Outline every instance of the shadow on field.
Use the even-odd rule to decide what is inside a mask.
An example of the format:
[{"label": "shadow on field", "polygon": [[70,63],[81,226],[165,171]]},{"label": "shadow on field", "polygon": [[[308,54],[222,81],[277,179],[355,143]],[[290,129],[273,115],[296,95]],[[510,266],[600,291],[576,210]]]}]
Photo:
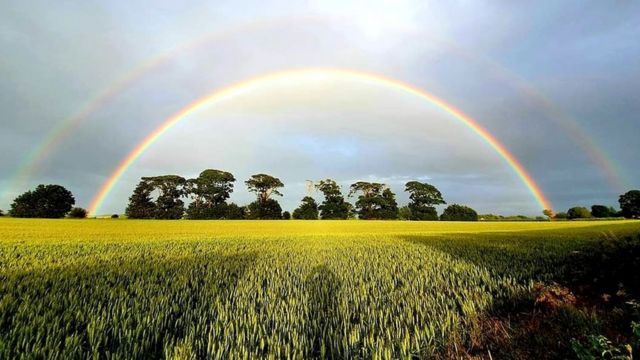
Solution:
[{"label": "shadow on field", "polygon": [[[27,358],[87,358],[99,355],[120,358],[164,358],[175,346],[188,340],[190,344],[206,343],[206,327],[216,321],[217,312],[233,306],[235,289],[245,273],[251,269],[257,258],[256,253],[243,253],[227,256],[211,253],[202,253],[195,251],[179,257],[155,257],[148,254],[132,255],[116,255],[108,260],[79,261],[76,265],[6,273],[0,278],[0,358],[23,356]],[[200,354],[207,349],[193,348],[191,353]]]},{"label": "shadow on field", "polygon": [[309,325],[312,338],[312,344],[311,355],[315,358],[344,358],[341,349],[341,342],[343,331],[343,319],[340,311],[339,302],[342,283],[327,265],[321,265],[312,269],[306,280],[305,288],[309,290],[307,307],[309,310]]},{"label": "shadow on field", "polygon": [[[460,234],[447,238],[437,238],[425,236],[403,236],[403,240],[449,255],[453,259],[483,268],[497,278],[510,278],[524,286],[533,283],[531,289],[513,292],[505,290],[511,286],[507,283],[495,291],[493,305],[480,313],[467,324],[465,342],[447,350],[449,357],[497,358],[508,359],[546,359],[575,358],[574,344],[589,344],[591,337],[604,334],[618,344],[632,344],[637,341],[635,347],[640,347],[640,336],[635,341],[631,329],[632,321],[640,321],[640,307],[635,307],[640,291],[640,277],[636,276],[640,264],[640,236],[636,235],[618,237],[604,234],[598,238],[580,242],[570,238],[547,238],[541,233],[532,235],[488,234]],[[599,352],[586,346],[587,351]],[[623,354],[625,345],[619,345]]]}]

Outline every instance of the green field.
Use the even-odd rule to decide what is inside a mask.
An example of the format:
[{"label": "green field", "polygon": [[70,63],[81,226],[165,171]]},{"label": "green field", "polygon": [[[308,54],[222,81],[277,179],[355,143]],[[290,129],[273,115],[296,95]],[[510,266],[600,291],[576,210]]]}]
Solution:
[{"label": "green field", "polygon": [[195,358],[380,358],[426,358],[441,354],[446,348],[470,343],[474,336],[474,321],[489,310],[506,306],[538,281],[546,282],[562,277],[575,252],[586,251],[603,237],[617,238],[640,233],[640,221],[576,222],[481,223],[341,221],[145,221],[123,220],[27,220],[0,218],[0,358]]}]

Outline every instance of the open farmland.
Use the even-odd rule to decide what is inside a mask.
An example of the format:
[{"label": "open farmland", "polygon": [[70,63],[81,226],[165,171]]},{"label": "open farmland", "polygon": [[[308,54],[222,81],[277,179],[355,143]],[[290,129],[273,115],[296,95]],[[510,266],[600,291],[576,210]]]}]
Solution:
[{"label": "open farmland", "polygon": [[508,307],[536,283],[561,279],[575,254],[586,252],[602,238],[619,238],[640,233],[640,222],[475,223],[328,221],[221,221],[35,220],[0,219],[0,358],[160,358],[347,358],[425,358],[442,355],[452,347],[469,345],[477,334],[476,320],[496,308]]}]

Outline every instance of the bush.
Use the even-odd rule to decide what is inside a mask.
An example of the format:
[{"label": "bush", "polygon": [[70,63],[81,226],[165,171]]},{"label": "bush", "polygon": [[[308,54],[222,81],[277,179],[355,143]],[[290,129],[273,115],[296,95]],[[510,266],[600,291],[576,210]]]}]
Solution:
[{"label": "bush", "polygon": [[112,214],[111,217],[111,219],[118,219],[119,217],[119,215],[117,214]]},{"label": "bush", "polygon": [[243,206],[239,206],[235,203],[231,203],[227,205],[226,219],[233,220],[240,220],[245,219],[246,215],[246,208]]},{"label": "bush", "polygon": [[583,207],[574,207],[570,209],[569,209],[567,213],[568,220],[569,219],[580,219],[589,218],[591,217],[591,213],[587,208]]},{"label": "bush", "polygon": [[454,204],[447,207],[444,211],[440,218],[443,221],[478,221],[478,215],[476,211],[469,207],[456,204]]},{"label": "bush", "polygon": [[300,206],[294,210],[293,215],[293,219],[310,220],[317,220],[319,215],[318,205],[314,199],[308,196],[307,196],[302,199]]},{"label": "bush", "polygon": [[73,207],[75,208],[72,208],[68,215],[69,218],[83,219],[87,217],[87,210],[83,209],[85,208],[77,207]]},{"label": "bush", "polygon": [[555,214],[554,218],[557,219],[566,219],[568,218],[568,214],[565,212],[560,212],[556,214]]},{"label": "bush", "polygon": [[618,213],[612,208],[607,207],[603,205],[593,205],[591,208],[591,215],[596,218],[602,218],[615,217]]},{"label": "bush", "polygon": [[286,220],[290,220],[291,219],[291,215],[288,211],[284,211],[282,214],[282,219]]},{"label": "bush", "polygon": [[250,219],[282,219],[282,210],[280,204],[276,200],[272,199],[268,199],[263,201],[256,201],[252,203],[248,206],[247,213],[248,211],[247,217]]},{"label": "bush", "polygon": [[4,216],[4,214],[2,210],[0,208],[0,217]]}]

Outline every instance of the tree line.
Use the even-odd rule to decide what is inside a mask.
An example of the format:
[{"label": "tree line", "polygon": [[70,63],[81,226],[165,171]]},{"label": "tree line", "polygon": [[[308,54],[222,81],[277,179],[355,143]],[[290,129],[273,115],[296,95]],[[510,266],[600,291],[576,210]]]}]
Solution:
[{"label": "tree line", "polygon": [[[386,184],[374,182],[359,181],[350,185],[347,197],[356,199],[354,205],[347,201],[339,184],[334,179],[323,179],[314,184],[314,188],[322,194],[323,200],[319,203],[312,196],[305,196],[292,214],[282,209],[275,196],[282,196],[280,189],[285,186],[279,178],[266,174],[255,174],[244,182],[248,191],[256,194],[256,200],[245,206],[227,202],[234,190],[235,177],[230,173],[222,170],[206,169],[195,179],[186,179],[177,175],[167,175],[151,177],[143,177],[132,194],[125,212],[127,217],[135,219],[249,219],[287,219],[291,218],[304,220],[321,219],[347,219],[356,218],[366,220],[389,220],[398,219],[401,215],[408,220],[439,220],[435,206],[446,204],[440,191],[433,185],[416,181],[410,181],[405,184],[405,191],[409,193],[410,202],[403,210],[399,209],[396,196]],[[448,207],[440,217],[443,220],[477,220],[477,213],[471,208],[456,204]],[[187,207],[183,199],[191,199]]]},{"label": "tree line", "polygon": [[[178,175],[166,175],[141,178],[130,197],[125,213],[131,219],[290,219],[313,220],[317,219],[414,220],[477,221],[479,217],[476,211],[464,205],[451,204],[439,216],[435,206],[446,204],[441,192],[433,185],[417,181],[406,182],[404,191],[409,194],[409,204],[399,208],[395,193],[384,183],[359,181],[350,185],[347,197],[355,199],[354,205],[347,201],[339,184],[334,179],[323,179],[312,185],[323,196],[320,204],[312,196],[305,196],[292,214],[282,209],[276,197],[282,195],[283,182],[276,177],[266,174],[255,174],[244,182],[248,191],[256,195],[255,200],[244,207],[228,201],[234,189],[235,177],[229,172],[213,169],[203,170],[195,179],[187,179]],[[13,217],[36,218],[60,218],[64,217],[83,218],[87,216],[86,209],[75,207],[74,195],[61,185],[38,185],[34,190],[30,190],[15,198],[8,213]],[[544,215],[552,219],[604,218],[613,217],[640,218],[640,190],[632,190],[619,197],[620,211],[601,205],[593,205],[590,210],[583,207],[576,207],[556,214],[550,210],[543,210]],[[487,221],[492,215],[482,215]]]}]

